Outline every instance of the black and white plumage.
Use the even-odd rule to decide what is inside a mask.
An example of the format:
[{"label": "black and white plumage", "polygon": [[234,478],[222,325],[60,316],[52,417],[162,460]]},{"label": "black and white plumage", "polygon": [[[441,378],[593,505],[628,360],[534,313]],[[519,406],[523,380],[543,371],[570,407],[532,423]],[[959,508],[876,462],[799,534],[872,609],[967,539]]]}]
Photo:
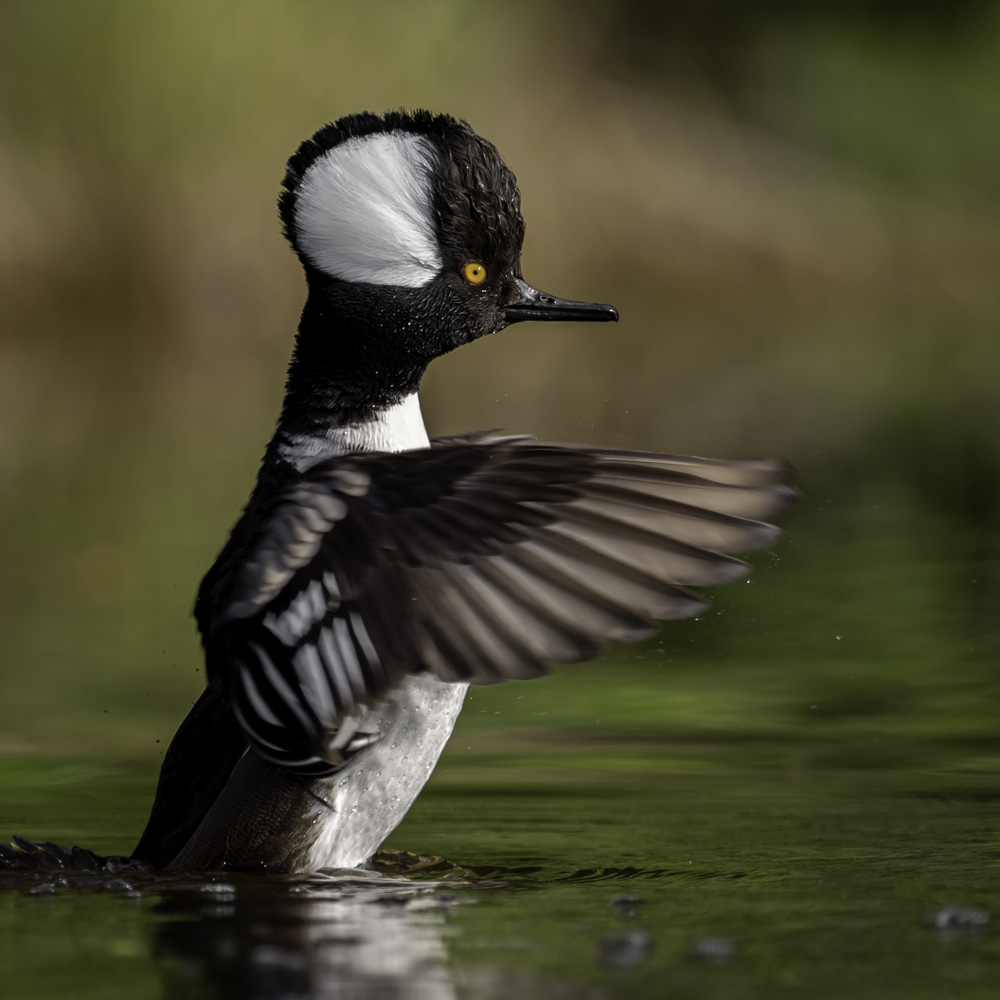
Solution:
[{"label": "black and white plumage", "polygon": [[688,617],[704,606],[687,588],[727,582],[746,573],[746,564],[725,554],[766,548],[779,532],[764,522],[795,495],[782,462],[729,462],[551,444],[488,433],[428,441],[415,393],[432,358],[522,319],[617,320],[611,306],[564,301],[531,288],[519,273],[524,227],[516,182],[494,147],[453,118],[420,113],[351,116],[321,130],[290,159],[279,205],[286,234],[305,267],[308,287],[282,413],[249,503],[199,592],[195,613],[206,651],[209,685],[168,750],[150,822],[134,856],[175,869],[252,866],[291,871],[361,864],[399,822],[431,772],[460,710],[466,686],[540,675],[549,663],[586,661],[606,643],[634,641],[650,634],[653,620]]},{"label": "black and white plumage", "polygon": [[577,662],[594,657],[604,642],[635,642],[651,634],[650,619],[687,618],[705,605],[683,587],[720,584],[745,574],[747,566],[721,552],[759,548],[775,540],[776,529],[752,519],[773,513],[776,497],[769,487],[775,466],[767,463],[720,463],[541,444],[529,439],[477,435],[398,455],[355,455],[321,462],[276,498],[245,551],[223,569],[211,595],[232,679],[229,691],[237,717],[261,756],[303,774],[332,773],[344,760],[330,745],[330,735],[357,707],[378,702],[409,674],[427,671],[443,680],[482,684],[541,676],[548,662]]}]

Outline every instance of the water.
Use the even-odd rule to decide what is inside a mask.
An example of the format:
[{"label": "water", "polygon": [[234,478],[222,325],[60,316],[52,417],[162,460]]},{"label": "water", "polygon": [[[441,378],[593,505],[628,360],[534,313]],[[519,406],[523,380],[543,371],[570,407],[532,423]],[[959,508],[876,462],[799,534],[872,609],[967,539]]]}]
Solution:
[{"label": "water", "polygon": [[[411,852],[434,851],[441,859],[384,851],[372,872],[302,877],[111,875],[32,873],[6,876],[0,896],[0,953],[11,997],[217,996],[222,997],[771,997],[887,997],[994,996],[1000,950],[994,925],[934,929],[927,920],[953,903],[976,909],[952,912],[950,923],[976,922],[983,911],[1000,916],[997,834],[1000,788],[995,780],[839,770],[791,772],[785,769],[640,776],[542,771],[529,781],[484,780],[483,770],[452,765],[428,790],[389,844]],[[122,826],[135,820],[138,778],[111,768],[87,777],[90,794],[132,805],[108,818],[78,813],[88,805],[64,786],[26,793],[16,812],[33,811],[32,829],[60,830],[74,812],[81,837],[118,846]]]}]

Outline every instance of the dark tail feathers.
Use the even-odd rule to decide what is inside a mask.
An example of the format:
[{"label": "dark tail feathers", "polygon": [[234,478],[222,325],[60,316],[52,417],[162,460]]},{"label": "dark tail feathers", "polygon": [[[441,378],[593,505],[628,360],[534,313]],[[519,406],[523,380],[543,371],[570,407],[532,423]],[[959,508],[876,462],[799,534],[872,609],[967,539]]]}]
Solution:
[{"label": "dark tail feathers", "polygon": [[140,863],[124,856],[102,856],[78,846],[69,848],[49,842],[37,844],[15,835],[10,846],[0,843],[0,871],[21,871],[43,869],[67,870],[111,873],[140,869]]}]

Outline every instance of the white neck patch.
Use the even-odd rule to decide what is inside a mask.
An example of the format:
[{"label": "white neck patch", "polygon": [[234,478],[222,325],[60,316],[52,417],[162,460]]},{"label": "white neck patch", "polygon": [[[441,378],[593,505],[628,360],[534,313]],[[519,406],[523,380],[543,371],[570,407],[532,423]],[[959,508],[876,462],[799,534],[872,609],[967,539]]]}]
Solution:
[{"label": "white neck patch", "polygon": [[335,277],[353,282],[420,287],[431,281],[443,267],[432,214],[430,171],[432,149],[428,139],[404,131],[350,138],[317,159],[306,172],[296,192],[295,225],[298,246],[315,266]]},{"label": "white neck patch", "polygon": [[302,473],[322,461],[347,454],[362,452],[397,452],[428,447],[430,443],[422,417],[418,394],[414,392],[392,406],[376,412],[371,420],[332,428],[322,437],[290,433],[279,430],[277,437],[279,455]]}]

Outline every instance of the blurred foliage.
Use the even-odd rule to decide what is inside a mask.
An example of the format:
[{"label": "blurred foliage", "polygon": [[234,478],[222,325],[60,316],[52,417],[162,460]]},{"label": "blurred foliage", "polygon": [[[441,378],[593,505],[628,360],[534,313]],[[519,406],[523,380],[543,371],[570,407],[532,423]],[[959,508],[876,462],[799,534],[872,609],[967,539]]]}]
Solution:
[{"label": "blurred foliage", "polygon": [[827,2],[510,3],[473,10],[455,0],[377,4],[9,0],[0,7],[0,261],[0,628],[4,637],[0,749],[138,755],[151,771],[202,678],[189,610],[195,587],[244,499],[274,417],[304,285],[279,233],[274,202],[285,157],[322,122],[358,109],[427,106],[465,117],[501,149],[520,179],[528,228],[525,276],[553,293],[615,302],[623,316],[617,328],[516,328],[436,362],[425,381],[424,408],[434,434],[497,425],[550,437],[693,453],[786,455],[800,466],[806,497],[772,566],[762,557],[752,586],[723,591],[706,619],[672,626],[648,650],[561,672],[547,682],[475,693],[450,754],[474,745],[484,760],[515,744],[546,753],[592,746],[591,762],[666,754],[678,768],[718,760],[717,747],[753,745],[771,763],[925,766],[940,754],[971,770],[995,766],[1000,579],[1000,409],[997,269],[1000,262],[1000,3],[990,0],[951,3]]}]

